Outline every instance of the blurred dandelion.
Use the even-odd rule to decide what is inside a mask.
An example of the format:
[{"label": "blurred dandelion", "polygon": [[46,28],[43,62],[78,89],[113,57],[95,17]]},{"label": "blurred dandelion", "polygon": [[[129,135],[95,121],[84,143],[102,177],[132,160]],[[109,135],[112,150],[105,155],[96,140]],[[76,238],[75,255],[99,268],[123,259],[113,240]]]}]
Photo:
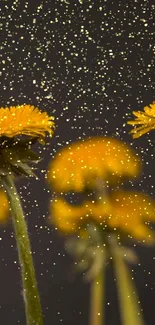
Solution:
[{"label": "blurred dandelion", "polygon": [[136,117],[135,120],[129,121],[127,123],[133,126],[135,126],[131,132],[130,133],[132,134],[133,138],[137,138],[155,129],[155,102],[151,103],[149,108],[149,106],[144,107],[144,111],[133,111],[133,115]]},{"label": "blurred dandelion", "polygon": [[[7,195],[10,207],[18,250],[22,276],[24,301],[25,305],[26,317],[27,325],[37,324],[38,325],[43,325],[43,321],[38,290],[35,275],[29,238],[20,200],[14,184],[14,179],[18,176],[34,176],[33,167],[29,165],[32,164],[37,163],[40,159],[36,153],[31,150],[32,145],[38,141],[43,142],[47,132],[51,137],[53,134],[54,126],[53,117],[49,117],[46,112],[42,113],[39,109],[29,105],[23,105],[7,108],[0,108],[0,177],[1,183]],[[0,197],[1,205],[1,215],[8,210],[8,204],[4,195]]]},{"label": "blurred dandelion", "polygon": [[[145,194],[134,191],[124,190],[120,188],[123,182],[126,177],[136,177],[141,172],[141,164],[140,159],[132,149],[120,141],[112,138],[102,137],[93,137],[83,141],[75,143],[61,150],[50,163],[47,175],[48,182],[56,192],[56,197],[50,204],[50,220],[59,231],[68,235],[66,247],[69,252],[75,259],[76,268],[84,273],[86,278],[91,284],[91,292],[90,325],[102,325],[104,318],[105,274],[107,262],[112,261],[115,271],[122,321],[123,325],[142,325],[143,321],[136,291],[128,267],[127,263],[137,263],[137,257],[135,252],[130,248],[123,246],[132,239],[138,242],[149,245],[155,243],[155,236],[150,224],[155,221],[155,201]],[[74,205],[69,203],[61,196],[68,191],[83,191],[84,201],[81,205]],[[93,201],[88,194],[92,191],[95,195]]]},{"label": "blurred dandelion", "polygon": [[155,243],[155,239],[154,232],[149,229],[149,223],[155,220],[155,201],[154,201],[146,195],[138,192],[118,191],[109,195],[108,199],[103,199],[95,202],[87,201],[80,206],[74,206],[61,199],[57,199],[51,202],[51,209],[50,207],[53,223],[58,229],[66,233],[72,233],[77,232],[88,223],[91,221],[98,224],[106,231],[112,233],[112,232],[117,233],[119,238],[124,235],[147,244]]},{"label": "blurred dandelion", "polygon": [[85,186],[92,187],[97,178],[114,182],[117,176],[136,177],[140,171],[140,161],[132,149],[119,140],[101,136],[87,139],[84,141],[78,141],[69,146],[68,146],[58,153],[55,159],[51,160],[47,176],[48,180],[52,185],[52,188],[57,191],[83,191]]}]

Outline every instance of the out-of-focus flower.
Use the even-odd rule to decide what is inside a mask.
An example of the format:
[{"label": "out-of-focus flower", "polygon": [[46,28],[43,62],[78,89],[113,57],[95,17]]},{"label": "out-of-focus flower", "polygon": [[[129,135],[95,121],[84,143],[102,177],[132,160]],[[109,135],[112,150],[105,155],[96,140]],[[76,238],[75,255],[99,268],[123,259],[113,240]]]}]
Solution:
[{"label": "out-of-focus flower", "polygon": [[5,193],[3,192],[5,191],[0,190],[0,224],[1,224],[5,223],[8,219],[9,211],[9,203]]},{"label": "out-of-focus flower", "polygon": [[139,173],[140,167],[140,163],[139,159],[132,149],[122,142],[116,139],[99,136],[90,138],[83,141],[79,141],[70,145],[62,149],[50,163],[47,178],[52,185],[53,189],[57,191],[67,191],[71,190],[78,191],[82,191],[87,186],[93,186],[98,178],[110,181],[115,179],[115,176],[123,176],[134,177]]},{"label": "out-of-focus flower", "polygon": [[[130,276],[126,267],[125,263],[137,263],[137,257],[134,251],[123,246],[123,240],[128,237],[147,244],[151,244],[155,242],[155,237],[149,223],[155,220],[155,202],[145,195],[137,192],[122,191],[117,189],[120,182],[115,182],[126,176],[131,177],[136,177],[140,170],[140,161],[136,154],[125,144],[115,139],[104,137],[93,137],[83,141],[79,141],[61,150],[50,164],[47,177],[53,188],[57,192],[57,198],[50,205],[50,221],[58,230],[64,234],[69,235],[66,244],[66,248],[69,253],[74,259],[76,269],[83,273],[86,280],[92,282],[91,298],[92,304],[90,308],[91,313],[90,318],[90,322],[94,325],[102,323],[102,317],[98,318],[98,315],[102,315],[104,302],[103,304],[105,281],[105,268],[111,259],[117,272],[118,269],[117,280],[119,283],[122,320],[126,319],[130,313],[130,323],[139,324],[143,325],[138,301],[133,294],[136,290],[130,282]],[[68,191],[83,191],[84,201],[81,205],[74,205],[60,198],[60,192],[64,193]],[[120,271],[121,276],[118,275]]]},{"label": "out-of-focus flower", "polygon": [[136,192],[118,191],[111,195],[107,202],[103,200],[102,201],[94,202],[88,201],[80,206],[74,206],[61,199],[55,200],[51,206],[52,221],[57,228],[61,231],[65,233],[71,233],[78,232],[85,226],[93,221],[99,225],[103,230],[109,234],[115,232],[125,236],[129,235],[135,239],[143,242],[150,243],[155,241],[154,234],[148,227],[150,220],[153,221],[155,220],[155,202],[149,197],[147,195]]},{"label": "out-of-focus flower", "polygon": [[[91,297],[92,304],[90,308],[91,313],[90,318],[90,323],[94,325],[102,323],[103,302],[105,282],[105,268],[108,266],[111,259],[116,270],[120,273],[120,277],[116,273],[119,283],[122,320],[126,319],[130,313],[130,323],[139,324],[144,325],[140,313],[139,303],[136,297],[135,290],[130,281],[130,275],[127,270],[125,263],[137,263],[137,255],[132,249],[123,247],[123,240],[128,237],[147,244],[155,243],[155,237],[150,225],[150,221],[155,221],[155,202],[149,197],[144,194],[136,192],[122,191],[118,189],[123,180],[121,177],[136,177],[140,170],[140,161],[136,154],[125,144],[115,139],[104,137],[93,137],[83,141],[79,141],[61,150],[50,164],[47,177],[53,188],[57,193],[57,198],[50,205],[50,222],[63,234],[69,235],[66,242],[66,248],[69,253],[75,260],[75,268],[84,274],[86,280],[92,283]],[[66,191],[83,191],[84,202],[80,205],[72,205],[60,197],[60,191],[62,196]],[[115,182],[121,179],[121,182]]]},{"label": "out-of-focus flower", "polygon": [[133,111],[133,115],[136,117],[135,120],[129,121],[126,123],[133,125],[133,126],[137,125],[136,126],[130,133],[132,134],[133,138],[137,138],[150,131],[155,129],[155,102],[151,103],[149,108],[149,106],[144,107],[144,111]]},{"label": "out-of-focus flower", "polygon": [[4,136],[10,138],[21,135],[25,135],[35,137],[44,138],[47,131],[52,137],[54,126],[54,121],[53,123],[54,118],[50,116],[45,112],[41,112],[39,109],[34,107],[35,106],[27,105],[21,105],[19,106],[12,106],[8,108],[0,108],[0,137]]},{"label": "out-of-focus flower", "polygon": [[22,175],[33,176],[32,168],[29,167],[28,163],[33,163],[39,161],[39,157],[31,150],[31,146],[38,140],[43,144],[46,133],[47,133],[51,136],[53,135],[53,131],[55,126],[53,120],[55,118],[48,116],[47,112],[41,112],[39,109],[29,105],[23,105],[7,108],[0,108],[0,175],[3,176],[10,174],[13,174],[17,176]]}]

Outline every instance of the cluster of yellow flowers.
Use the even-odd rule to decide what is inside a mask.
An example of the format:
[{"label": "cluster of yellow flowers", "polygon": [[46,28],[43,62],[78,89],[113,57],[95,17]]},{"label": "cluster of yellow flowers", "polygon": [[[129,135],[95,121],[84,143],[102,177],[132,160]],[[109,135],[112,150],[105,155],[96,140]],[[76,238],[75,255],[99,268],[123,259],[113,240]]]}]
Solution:
[{"label": "cluster of yellow flowers", "polygon": [[[129,237],[148,244],[155,242],[155,237],[150,223],[155,221],[155,201],[143,193],[121,190],[121,186],[125,177],[135,177],[140,173],[141,167],[140,159],[130,147],[116,139],[101,136],[89,138],[62,149],[50,163],[47,177],[53,188],[57,193],[57,197],[50,205],[51,222],[61,231],[68,234],[77,233],[82,240],[77,242],[81,244],[79,252],[74,242],[72,246],[74,253],[80,252],[86,256],[85,263],[86,269],[91,264],[88,274],[89,279],[103,271],[103,265],[109,253],[109,244],[115,243],[115,248],[112,255],[117,257],[117,262],[121,275],[120,288],[124,287],[121,283],[123,278],[121,272],[125,269],[119,256],[125,251],[119,249],[117,238]],[[37,140],[43,143],[47,132],[52,137],[55,126],[54,118],[30,105],[21,105],[8,108],[0,108],[0,184],[4,186],[8,199],[1,188],[0,193],[0,222],[6,222],[9,212],[9,202],[13,213],[14,225],[22,272],[23,284],[25,295],[27,322],[42,323],[42,316],[38,291],[36,283],[30,246],[22,210],[13,180],[14,176],[34,176],[30,163],[38,162],[39,158],[30,148]],[[135,127],[131,132],[134,139],[155,128],[155,102],[144,108],[144,112],[132,112],[137,118],[133,121],[127,122]],[[74,206],[60,196],[68,191],[83,192],[86,200],[80,205]],[[127,304],[132,314],[131,319],[136,320],[138,313],[134,304],[130,304],[130,300],[125,300],[123,315],[128,316]],[[125,270],[124,272],[125,295],[120,294],[122,303],[126,294],[130,297],[133,290],[125,290],[130,287]],[[95,192],[95,200],[90,200],[87,194],[91,191]],[[95,315],[99,316],[98,309],[95,305]],[[29,288],[33,288],[30,296]],[[128,254],[132,259],[134,254]],[[92,231],[92,224],[96,226]],[[106,237],[105,241],[100,237]],[[96,231],[97,236],[93,237]],[[103,242],[108,244],[103,246]]]},{"label": "cluster of yellow flowers", "polygon": [[83,141],[79,141],[61,150],[50,163],[47,177],[53,188],[57,193],[69,191],[83,191],[89,187],[98,190],[101,185],[97,200],[91,201],[87,200],[80,206],[75,206],[58,197],[50,206],[51,211],[52,221],[58,229],[66,233],[78,232],[84,227],[92,221],[97,222],[103,229],[120,234],[127,235],[141,241],[149,243],[154,242],[154,237],[153,233],[148,226],[150,220],[155,220],[155,202],[146,195],[136,192],[117,190],[111,192],[111,194],[107,194],[106,186],[112,184],[114,190],[116,181],[123,177],[136,177],[139,173],[141,169],[141,164],[140,160],[131,148],[122,142],[118,140],[106,137],[93,137]]}]

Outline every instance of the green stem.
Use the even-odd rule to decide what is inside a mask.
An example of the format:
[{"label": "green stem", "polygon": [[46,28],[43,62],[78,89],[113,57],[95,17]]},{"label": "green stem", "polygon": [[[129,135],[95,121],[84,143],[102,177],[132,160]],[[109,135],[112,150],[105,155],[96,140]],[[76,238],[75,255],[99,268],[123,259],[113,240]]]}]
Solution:
[{"label": "green stem", "polygon": [[12,178],[11,176],[7,175],[2,178],[3,184],[9,201],[12,214],[12,217],[17,245],[21,270],[23,285],[23,293],[25,305],[27,325],[43,325],[43,320],[39,296],[33,263],[32,255],[30,245],[26,224],[22,208],[18,194]]},{"label": "green stem", "polygon": [[103,325],[103,315],[104,303],[103,298],[104,291],[103,293],[104,285],[104,270],[102,270],[98,276],[96,278],[92,280],[91,289],[90,296],[91,294],[90,312],[90,325]]},{"label": "green stem", "polygon": [[118,292],[120,307],[122,322],[123,325],[144,325],[144,322],[142,317],[141,312],[140,306],[134,283],[134,281],[132,280],[130,272],[127,266],[123,256],[121,256],[120,250],[116,247],[112,249],[112,254],[114,265],[116,277],[116,280]]}]

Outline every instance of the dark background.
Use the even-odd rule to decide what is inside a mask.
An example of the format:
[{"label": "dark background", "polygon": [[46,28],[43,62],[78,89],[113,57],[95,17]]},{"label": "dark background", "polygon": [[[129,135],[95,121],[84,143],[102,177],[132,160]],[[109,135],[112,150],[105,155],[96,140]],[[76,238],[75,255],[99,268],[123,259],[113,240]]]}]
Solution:
[{"label": "dark background", "polygon": [[[47,224],[48,204],[51,194],[45,181],[45,173],[49,160],[60,147],[77,139],[92,135],[107,135],[116,137],[131,144],[141,156],[144,162],[144,172],[138,180],[130,185],[151,195],[155,196],[154,159],[154,150],[155,136],[153,132],[133,142],[129,133],[130,127],[126,125],[126,121],[130,119],[132,110],[140,109],[154,101],[154,55],[155,49],[153,40],[154,28],[154,8],[153,1],[141,1],[79,0],[7,1],[1,0],[0,5],[0,80],[1,84],[0,101],[0,106],[4,107],[26,103],[34,105],[56,117],[57,128],[54,136],[47,148],[42,153],[44,160],[40,163],[38,172],[39,180],[23,180],[16,184],[22,196],[24,209],[28,224],[34,256],[35,265],[45,320],[45,325],[70,324],[79,324],[83,325],[88,323],[89,294],[89,285],[84,283],[81,276],[77,275],[76,280],[71,275],[71,261],[64,249],[64,240],[54,229]],[[6,226],[0,228],[0,322],[5,325],[25,324],[24,308],[23,304],[20,273],[16,246],[11,222]],[[137,246],[137,251],[139,255],[139,263],[136,267],[132,267],[133,276],[136,281],[145,318],[145,325],[155,324],[155,247],[150,248]],[[107,271],[107,305],[106,312],[107,318],[106,325],[119,324],[119,316],[116,297],[114,276],[110,267]]]}]

